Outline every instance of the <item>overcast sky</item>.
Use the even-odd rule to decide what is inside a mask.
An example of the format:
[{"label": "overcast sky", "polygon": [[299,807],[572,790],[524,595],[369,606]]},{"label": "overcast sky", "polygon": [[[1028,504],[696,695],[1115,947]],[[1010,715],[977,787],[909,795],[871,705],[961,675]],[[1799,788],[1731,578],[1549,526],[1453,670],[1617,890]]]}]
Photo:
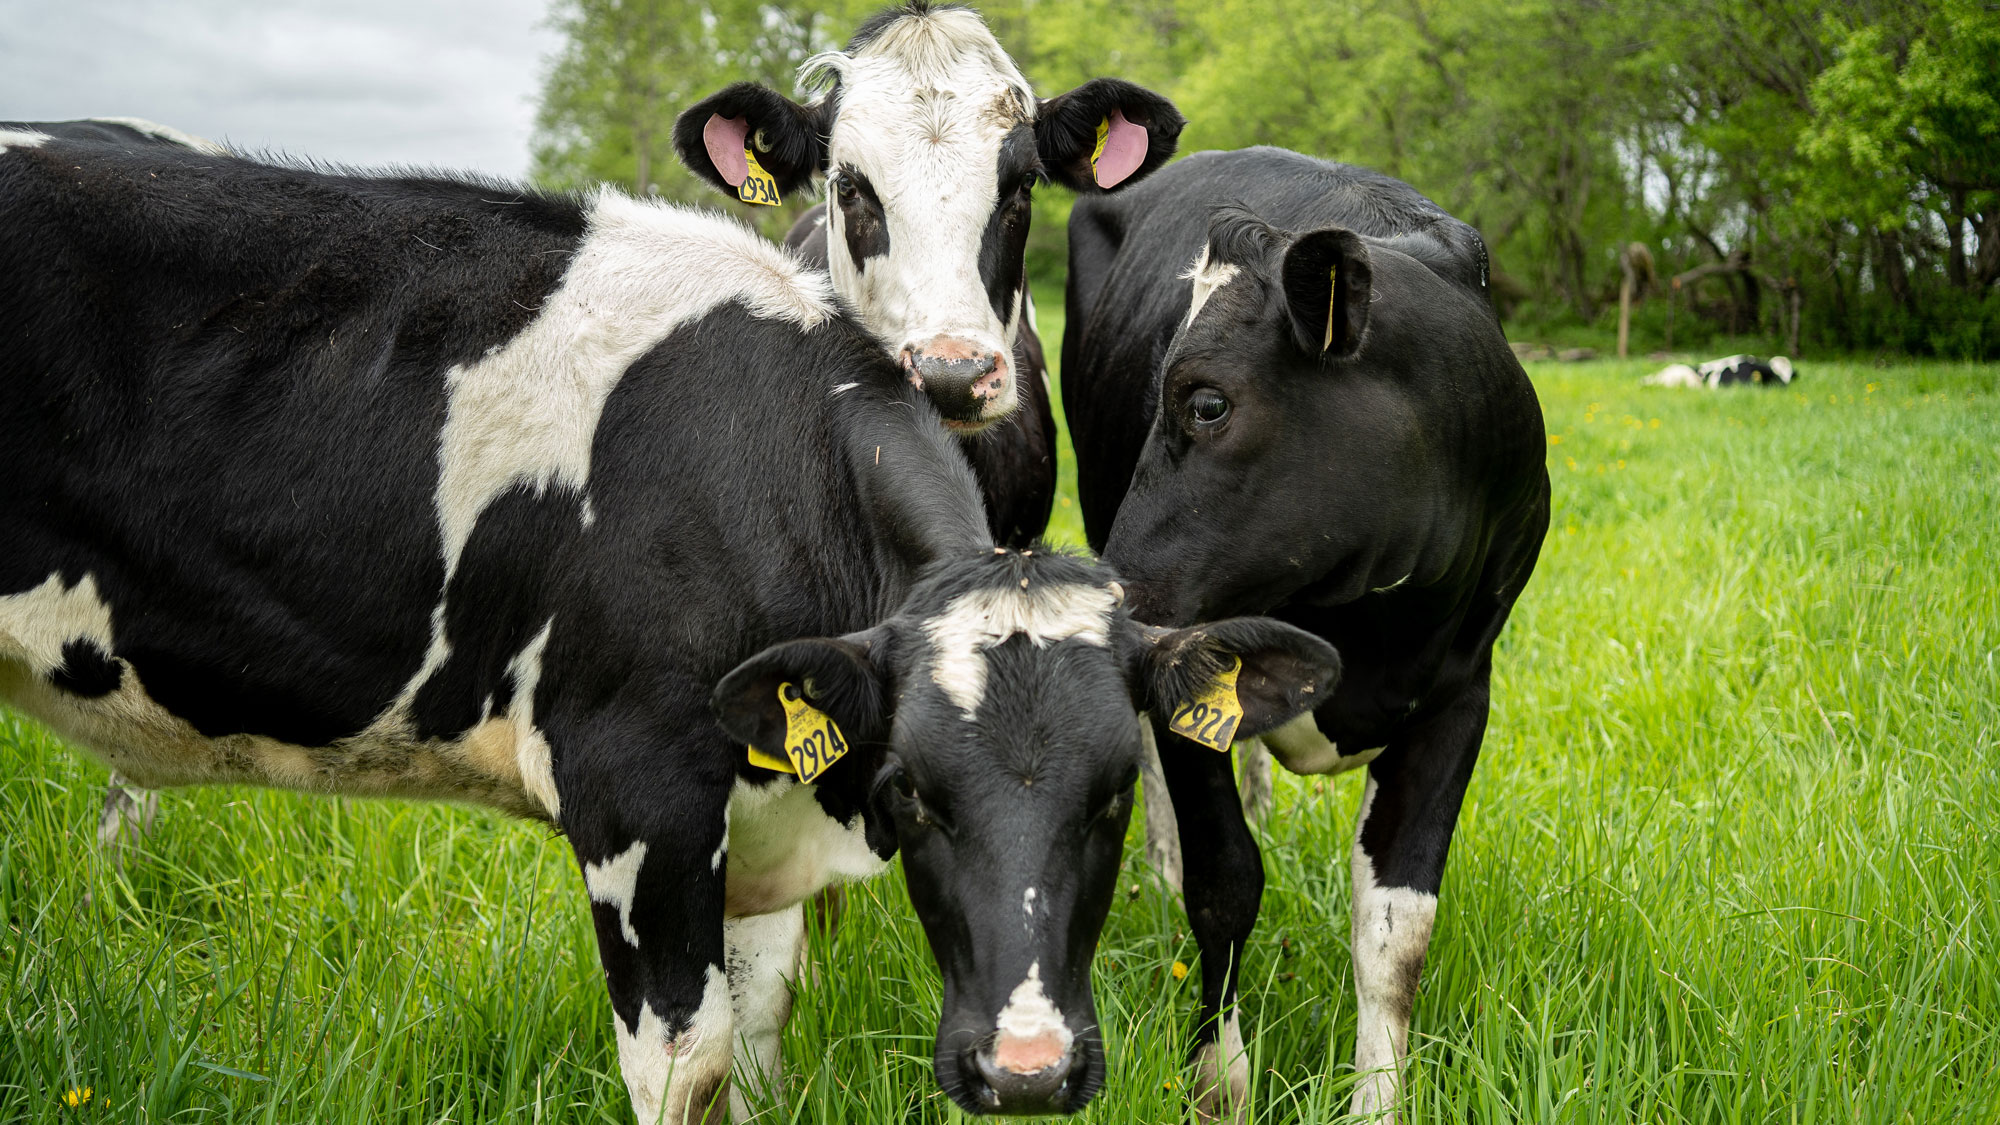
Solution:
[{"label": "overcast sky", "polygon": [[363,166],[400,163],[474,169],[515,178],[525,173],[539,80],[560,38],[544,26],[547,0],[0,0],[0,120],[62,120],[100,116],[137,116],[252,150],[274,149]]}]

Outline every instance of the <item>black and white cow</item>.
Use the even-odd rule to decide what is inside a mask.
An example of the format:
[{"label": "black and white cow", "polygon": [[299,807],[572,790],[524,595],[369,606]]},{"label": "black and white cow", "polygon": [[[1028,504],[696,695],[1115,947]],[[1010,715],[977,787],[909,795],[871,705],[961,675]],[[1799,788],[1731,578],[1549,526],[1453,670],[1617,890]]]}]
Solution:
[{"label": "black and white cow", "polygon": [[1671,365],[1643,379],[1645,385],[1669,387],[1718,389],[1727,386],[1745,385],[1766,386],[1788,386],[1795,376],[1794,366],[1788,357],[1777,356],[1767,360],[1744,353],[1702,363],[1697,367],[1681,364]]},{"label": "black and white cow", "polygon": [[931,408],[813,272],[736,222],[605,193],[584,201],[441,177],[370,178],[8,130],[0,142],[0,696],[147,786],[237,781],[320,792],[476,801],[562,828],[588,887],[627,1086],[641,1121],[720,1120],[733,1058],[756,1080],[773,1076],[804,931],[799,902],[827,883],[877,872],[896,848],[945,981],[935,1071],[950,1096],[974,1112],[1075,1110],[1105,1074],[1090,988],[1090,956],[1110,902],[1140,746],[1133,715],[1204,691],[1231,653],[1242,657],[1246,725],[1288,722],[1337,674],[1337,657],[1323,641],[1264,618],[1171,632],[1138,627],[1110,570],[1082,559],[994,548],[968,468]]},{"label": "black and white cow", "polygon": [[[1261,740],[1294,773],[1369,769],[1352,856],[1352,941],[1358,999],[1355,1110],[1393,1113],[1412,1002],[1430,934],[1451,835],[1487,720],[1491,648],[1534,566],[1549,518],[1543,423],[1535,393],[1504,339],[1486,292],[1487,256],[1479,235],[1398,180],[1272,148],[1194,155],[1120,196],[1080,201],[1070,222],[1070,284],[1063,371],[1088,536],[1129,579],[1134,615],[1159,626],[1242,612],[1268,612],[1334,643],[1347,668],[1334,696]],[[1244,1088],[1232,975],[1258,910],[1263,868],[1238,806],[1228,757],[1166,732],[1155,715],[1158,752],[1179,824],[1186,903],[1204,965],[1201,1056],[1210,1065],[1209,1111],[1238,1098]]]},{"label": "black and white cow", "polygon": [[826,87],[817,99],[803,106],[764,86],[739,82],[689,108],[675,125],[676,148],[688,167],[726,193],[737,196],[754,160],[788,195],[825,173],[830,200],[801,221],[787,241],[830,270],[834,286],[962,437],[987,502],[991,529],[1003,543],[1026,544],[1045,529],[1055,493],[1055,428],[1039,341],[1034,335],[1024,256],[1035,186],[1048,180],[1083,194],[1101,194],[1137,181],[1172,157],[1184,120],[1169,100],[1120,79],[1096,79],[1055,98],[1040,99],[976,11],[915,0],[867,20],[844,50],[815,55],[800,71],[804,83]]}]

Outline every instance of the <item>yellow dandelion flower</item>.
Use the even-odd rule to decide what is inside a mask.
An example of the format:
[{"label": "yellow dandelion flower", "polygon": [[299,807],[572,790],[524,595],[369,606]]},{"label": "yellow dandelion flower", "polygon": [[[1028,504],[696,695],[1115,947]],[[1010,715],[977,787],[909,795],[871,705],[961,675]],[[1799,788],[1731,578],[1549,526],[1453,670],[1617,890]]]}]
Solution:
[{"label": "yellow dandelion flower", "polygon": [[1553,445],[1560,445],[1563,439],[1561,434],[1549,434],[1547,438],[1548,444]]},{"label": "yellow dandelion flower", "polygon": [[1060,498],[1060,505],[1066,508],[1072,506],[1072,502],[1069,497],[1065,496]]},{"label": "yellow dandelion flower", "polygon": [[1621,459],[1616,462],[1616,470],[1624,470],[1626,467],[1626,460]]},{"label": "yellow dandelion flower", "polygon": [[1649,419],[1648,424],[1648,428],[1657,429],[1661,427],[1661,419],[1654,417]]},{"label": "yellow dandelion flower", "polygon": [[62,1098],[63,1103],[70,1108],[78,1108],[88,1104],[93,1096],[94,1090],[91,1086],[81,1088],[72,1088],[66,1091]]},{"label": "yellow dandelion flower", "polygon": [[1577,469],[1578,464],[1574,457],[1566,458],[1566,467],[1573,471]]},{"label": "yellow dandelion flower", "polygon": [[1187,975],[1189,971],[1189,967],[1183,962],[1176,960],[1171,967],[1171,973],[1174,979],[1178,981],[1184,979]]},{"label": "yellow dandelion flower", "polygon": [[1162,1089],[1166,1091],[1171,1091],[1175,1089],[1177,1084],[1174,1079],[1169,1078],[1163,1082]]}]

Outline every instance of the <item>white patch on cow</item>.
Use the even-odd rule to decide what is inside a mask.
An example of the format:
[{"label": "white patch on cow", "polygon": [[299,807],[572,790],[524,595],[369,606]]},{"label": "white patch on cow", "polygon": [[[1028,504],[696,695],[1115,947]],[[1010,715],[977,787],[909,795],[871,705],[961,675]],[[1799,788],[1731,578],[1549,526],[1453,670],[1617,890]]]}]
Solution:
[{"label": "white patch on cow", "polygon": [[1768,365],[1773,373],[1777,375],[1781,383],[1788,385],[1793,378],[1794,366],[1788,357],[1780,355],[1772,358]]},{"label": "white patch on cow", "polygon": [[776,913],[726,920],[724,926],[737,1062],[737,1079],[732,1086],[731,1105],[734,1121],[750,1121],[747,1093],[753,1090],[769,1093],[782,1092],[781,1037],[792,1008],[792,987],[805,945],[804,904],[797,904]]},{"label": "white patch on cow", "polygon": [[1683,388],[1697,388],[1704,385],[1703,376],[1692,367],[1684,364],[1673,364],[1641,380],[1642,385]]},{"label": "white patch on cow", "polygon": [[[954,9],[907,16],[890,24],[852,55],[830,51],[807,60],[799,74],[807,85],[838,76],[840,108],[828,140],[829,168],[853,168],[868,178],[885,211],[890,246],[886,257],[870,258],[865,271],[848,250],[839,206],[829,204],[828,259],[833,286],[892,354],[942,336],[959,339],[996,353],[1011,353],[1016,334],[996,316],[980,273],[978,257],[984,231],[1001,197],[996,164],[1002,140],[1015,126],[1032,122],[1038,104],[1033,89],[975,12]],[[1009,379],[1009,391],[993,406],[997,416],[1014,406],[1017,380]]]},{"label": "white patch on cow", "polygon": [[1016,986],[996,1020],[996,1027],[1001,1040],[1029,1041],[1053,1034],[1064,1053],[1073,1042],[1073,1035],[1062,1014],[1047,996],[1039,976],[1039,962],[1035,961],[1031,966],[1024,980]]},{"label": "white patch on cow", "polygon": [[1032,919],[1034,911],[1034,903],[1037,893],[1036,887],[1029,887],[1024,891],[1023,900],[1023,910],[1025,915]]},{"label": "white patch on cow", "polygon": [[95,122],[122,126],[152,137],[209,155],[226,156],[231,154],[224,146],[202,137],[168,126],[135,117],[97,117],[89,119]]},{"label": "white patch on cow", "polygon": [[30,675],[45,678],[64,665],[63,647],[72,641],[89,641],[107,655],[113,653],[111,607],[100,597],[94,575],[86,573],[72,586],[66,584],[59,573],[53,573],[40,585],[26,592],[0,597],[0,660],[24,662]]},{"label": "white patch on cow", "polygon": [[704,1106],[690,1106],[691,1099],[715,1091],[728,1074],[733,1054],[732,1015],[728,978],[720,966],[709,965],[701,1003],[686,1028],[676,1035],[647,1002],[642,1004],[636,1028],[630,1029],[614,1015],[620,1064],[638,1121],[644,1124],[686,1125],[699,1120]]},{"label": "white patch on cow", "polygon": [[836,397],[859,386],[860,382],[849,382],[835,385],[830,392],[830,397]]},{"label": "white patch on cow", "polygon": [[931,645],[931,677],[969,720],[974,717],[983,698],[987,675],[986,651],[1021,633],[1039,648],[1070,639],[1107,648],[1110,617],[1117,599],[1106,587],[1073,583],[1021,589],[1005,587],[971,591],[954,599],[941,614],[923,623]]},{"label": "white patch on cow", "polygon": [[1375,593],[1387,593],[1399,588],[1407,583],[1413,574],[1406,574],[1392,583],[1380,587],[1372,588],[1370,592]]},{"label": "white patch on cow", "polygon": [[1354,960],[1357,1001],[1355,1070],[1361,1077],[1351,1101],[1353,1114],[1393,1115],[1398,1099],[1415,989],[1429,944],[1437,908],[1437,896],[1409,888],[1385,887],[1378,884],[1373,860],[1362,847],[1361,834],[1372,808],[1377,785],[1371,776],[1365,789],[1351,855],[1353,887],[1351,945]]},{"label": "white patch on cow", "polygon": [[1249,1062],[1241,1034],[1239,1010],[1233,1007],[1222,1024],[1216,1039],[1201,1046],[1195,1057],[1198,1120],[1230,1122],[1245,1120],[1249,1090]]},{"label": "white patch on cow", "polygon": [[720,837],[716,847],[711,856],[711,873],[719,873],[726,858],[728,849],[731,811],[729,805],[724,805]]},{"label": "white patch on cow", "polygon": [[860,813],[844,824],[826,815],[815,795],[816,787],[783,778],[757,786],[738,780],[731,795],[725,890],[725,914],[736,917],[770,913],[796,904],[832,882],[866,878],[881,872],[887,864],[867,846]]},{"label": "white patch on cow", "polygon": [[553,778],[551,749],[547,740],[534,721],[534,699],[542,669],[542,656],[552,633],[553,619],[508,664],[507,672],[515,687],[508,711],[508,720],[515,738],[517,766],[524,790],[546,810],[551,820],[560,822],[560,798]]},{"label": "white patch on cow", "polygon": [[1205,244],[1199,255],[1180,276],[1182,280],[1189,280],[1192,284],[1190,307],[1184,323],[1190,326],[1214,292],[1235,279],[1240,273],[1239,266],[1225,262],[1211,262],[1210,249]]},{"label": "white patch on cow", "polygon": [[586,863],[584,874],[591,901],[612,906],[617,912],[623,938],[634,948],[640,947],[640,938],[630,921],[637,890],[637,881],[649,847],[645,841],[634,841],[624,852],[602,862]]},{"label": "white patch on cow", "polygon": [[10,148],[34,148],[43,145],[51,139],[49,135],[33,131],[0,129],[0,152],[4,152]]},{"label": "white patch on cow", "polygon": [[1265,732],[1257,738],[1289,772],[1302,775],[1333,775],[1366,765],[1380,755],[1384,748],[1377,747],[1346,755],[1318,729],[1312,712],[1308,711],[1277,728]]},{"label": "white patch on cow", "polygon": [[[439,438],[440,479],[435,501],[442,541],[446,589],[480,514],[495,499],[514,487],[527,487],[539,496],[560,488],[584,499],[591,449],[604,404],[627,367],[677,327],[729,301],[741,301],[753,315],[815,328],[836,311],[826,278],[739,223],[690,209],[633,200],[606,189],[592,203],[588,230],[560,284],[528,327],[496,352],[446,373],[447,417]],[[448,658],[441,605],[433,617],[433,644],[423,665],[394,708],[405,713],[419,688]]]}]

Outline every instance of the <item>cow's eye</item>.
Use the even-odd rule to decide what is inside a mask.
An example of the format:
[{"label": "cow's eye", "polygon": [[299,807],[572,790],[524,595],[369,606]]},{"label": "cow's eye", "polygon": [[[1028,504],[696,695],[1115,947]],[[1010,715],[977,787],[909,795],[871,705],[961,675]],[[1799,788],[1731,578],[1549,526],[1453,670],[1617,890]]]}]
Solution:
[{"label": "cow's eye", "polygon": [[1016,191],[1024,199],[1031,197],[1038,178],[1033,173],[1023,176]]},{"label": "cow's eye", "polygon": [[853,177],[844,174],[837,177],[835,183],[835,191],[838,201],[844,205],[853,204],[859,197],[859,186]]},{"label": "cow's eye", "polygon": [[1190,420],[1199,425],[1212,426],[1221,423],[1229,414],[1230,404],[1227,398],[1213,388],[1203,387],[1195,390],[1188,398],[1186,410]]}]

